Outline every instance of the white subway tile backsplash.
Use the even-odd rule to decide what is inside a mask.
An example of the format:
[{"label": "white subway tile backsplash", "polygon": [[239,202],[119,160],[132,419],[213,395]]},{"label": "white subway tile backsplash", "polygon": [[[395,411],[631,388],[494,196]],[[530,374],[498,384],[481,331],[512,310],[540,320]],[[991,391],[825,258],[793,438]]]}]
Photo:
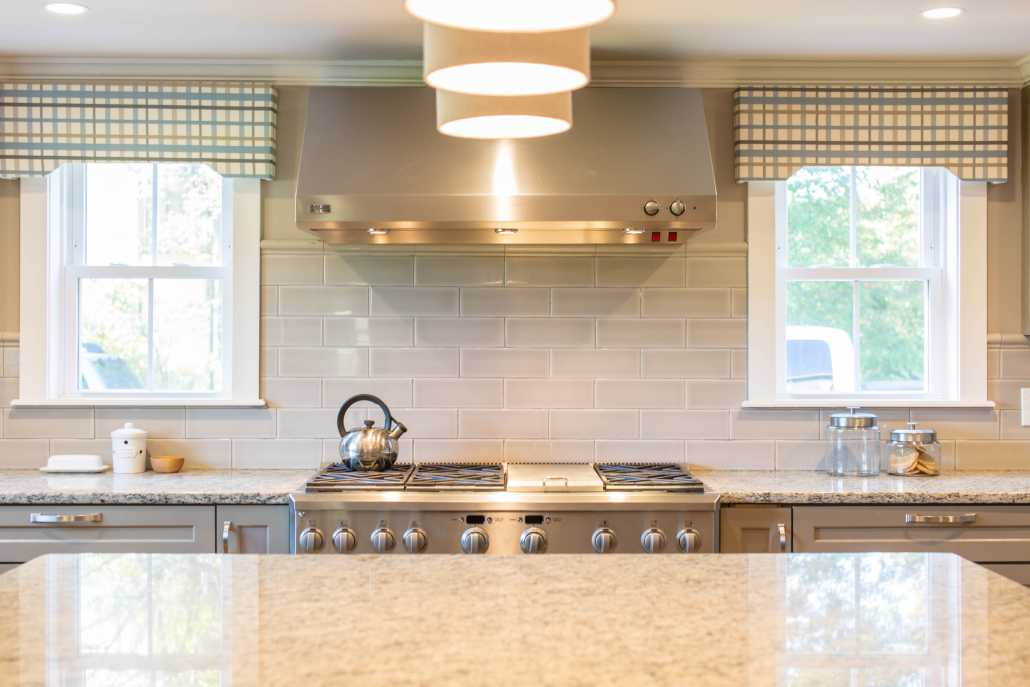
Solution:
[{"label": "white subway tile backsplash", "polygon": [[0,408],[6,408],[11,407],[11,401],[18,399],[19,389],[19,378],[0,378]]},{"label": "white subway tile backsplash", "polygon": [[324,319],[324,346],[353,346],[368,347],[379,346],[390,347],[394,346],[411,347],[414,341],[414,319],[409,317],[385,317],[339,318],[332,317]]},{"label": "white subway tile backsplash", "polygon": [[314,285],[323,283],[323,257],[320,253],[312,255],[266,255],[261,257],[261,283],[265,285]]},{"label": "white subway tile backsplash", "polygon": [[773,439],[818,441],[820,436],[819,410],[766,410],[744,409],[739,408],[730,411],[730,438],[734,440],[743,439]]},{"label": "white subway tile backsplash", "polygon": [[593,408],[594,381],[589,379],[507,379],[504,382],[504,406],[510,408]]},{"label": "white subway tile backsplash", "polygon": [[[290,409],[276,409],[277,438],[339,438],[340,434],[337,424],[338,408],[300,409]],[[360,427],[367,415],[365,409],[351,409],[346,416],[345,426],[349,429]]]},{"label": "white subway tile backsplash", "polygon": [[641,376],[645,378],[721,379],[730,377],[730,350],[677,350],[655,349],[641,351]]},{"label": "white subway tile backsplash", "polygon": [[731,313],[731,291],[727,289],[699,288],[644,288],[642,292],[642,313],[644,317],[675,317],[679,318],[716,317],[729,317]]},{"label": "white subway tile backsplash", "polygon": [[747,288],[736,288],[732,289],[731,304],[731,316],[735,318],[746,318],[748,311]]},{"label": "white subway tile backsplash", "polygon": [[517,288],[467,287],[461,289],[461,316],[530,317],[547,317],[550,311],[550,289],[533,287]]},{"label": "white subway tile backsplash", "polygon": [[305,315],[322,316],[361,316],[369,314],[368,287],[346,286],[284,286],[279,288],[279,316],[301,316]]},{"label": "white subway tile backsplash", "polygon": [[260,314],[263,316],[274,316],[278,314],[278,287],[274,286],[260,286]]},{"label": "white subway tile backsplash", "polygon": [[254,439],[235,439],[232,443],[232,469],[318,469],[322,454],[322,441],[317,439],[297,440]]},{"label": "white subway tile backsplash", "polygon": [[640,289],[634,288],[552,288],[551,293],[551,315],[557,317],[638,317],[640,313]]},{"label": "white subway tile backsplash", "polygon": [[260,337],[261,345],[268,347],[291,346],[322,346],[322,319],[317,317],[260,317]]},{"label": "white subway tile backsplash", "polygon": [[957,440],[956,445],[956,470],[1030,470],[1030,441],[971,441]]},{"label": "white subway tile backsplash", "polygon": [[324,255],[325,275],[325,285],[370,285],[409,286],[414,284],[414,258],[410,255],[368,255],[337,253],[332,253]]},{"label": "white subway tile backsplash", "polygon": [[729,411],[723,410],[641,410],[640,415],[640,435],[642,439],[705,439],[722,440],[729,439]]},{"label": "white subway tile backsplash", "polygon": [[15,378],[19,377],[20,348],[15,347],[7,347],[2,349],[3,353],[2,376],[6,378]]},{"label": "white subway tile backsplash", "polygon": [[635,378],[640,376],[640,352],[633,349],[555,349],[551,351],[552,361],[552,376],[556,378]]},{"label": "white subway tile backsplash", "polygon": [[371,287],[371,314],[375,316],[406,316],[445,317],[458,315],[459,289],[455,287]]},{"label": "white subway tile backsplash", "polygon": [[504,460],[508,463],[588,463],[594,461],[594,442],[589,440],[557,440],[535,439],[512,439],[504,441]]},{"label": "white subway tile backsplash", "polygon": [[414,461],[421,463],[495,463],[504,461],[504,441],[500,439],[471,439],[449,440],[419,439],[414,442]]},{"label": "white subway tile backsplash", "polygon": [[775,469],[780,470],[825,470],[827,457],[829,450],[829,443],[822,441],[798,441],[782,440],[775,442]]},{"label": "white subway tile backsplash", "polygon": [[184,456],[184,469],[216,469],[227,470],[232,468],[232,441],[228,439],[213,439],[201,440],[179,439],[148,439],[147,448],[149,456]]},{"label": "white subway tile backsplash", "polygon": [[4,437],[10,439],[51,438],[94,438],[94,412],[93,408],[83,409],[40,409],[6,408],[2,411],[4,416],[3,423]]},{"label": "white subway tile backsplash", "polygon": [[741,319],[720,320],[716,319],[690,319],[687,324],[687,346],[694,348],[747,348],[747,320]]},{"label": "white subway tile backsplash", "polygon": [[600,440],[595,443],[595,461],[602,463],[684,463],[684,441],[666,440],[637,440],[633,441],[619,440]]},{"label": "white subway tile backsplash", "polygon": [[477,408],[499,408],[503,406],[503,379],[483,379],[446,378],[442,379],[414,379],[414,407]]},{"label": "white subway tile backsplash", "polygon": [[417,317],[415,321],[415,345],[420,347],[424,346],[449,347],[497,347],[504,346],[504,320],[500,318],[437,318]]},{"label": "white subway tile backsplash", "polygon": [[339,408],[350,398],[357,395],[368,394],[378,397],[390,408],[403,408],[412,407],[412,380],[408,378],[338,378],[338,379],[323,379],[322,406],[334,408]]},{"label": "white subway tile backsplash", "polygon": [[651,319],[622,318],[618,319],[596,319],[596,338],[597,346],[603,348],[650,348],[683,347],[685,343],[686,321],[682,319]]},{"label": "white subway tile backsplash", "polygon": [[686,441],[686,459],[691,468],[698,468],[732,470],[774,470],[774,441]]},{"label": "white subway tile backsplash", "polygon": [[261,347],[259,353],[259,373],[261,377],[274,377],[278,375],[278,348],[273,348]]},{"label": "white subway tile backsplash", "polygon": [[459,373],[459,350],[455,348],[374,348],[369,350],[369,376],[374,377],[456,377]]},{"label": "white subway tile backsplash", "polygon": [[415,284],[422,286],[500,286],[504,284],[504,258],[500,256],[432,256],[423,255],[415,257]]},{"label": "white subway tile backsplash", "polygon": [[122,429],[126,423],[133,423],[136,427],[146,430],[149,438],[185,438],[185,410],[181,408],[105,408],[97,407],[95,411],[95,435],[98,440],[102,438],[110,442],[109,438],[112,431]]},{"label": "white subway tile backsplash", "polygon": [[543,256],[515,256],[506,258],[506,284],[510,286],[593,286],[595,282],[595,259],[591,257],[579,257],[567,256],[563,257]]},{"label": "white subway tile backsplash", "polygon": [[458,411],[453,409],[417,408],[397,409],[391,408],[392,415],[407,428],[407,432],[402,436],[407,439],[447,439],[458,438]]},{"label": "white subway tile backsplash", "polygon": [[685,287],[685,260],[681,257],[653,257],[635,256],[633,257],[598,257],[596,267],[596,287],[628,287],[636,286],[659,287]]},{"label": "white subway tile backsplash", "polygon": [[472,349],[461,350],[460,373],[462,377],[524,378],[537,377],[547,377],[549,373],[549,349]]},{"label": "white subway tile backsplash", "polygon": [[[317,378],[262,378],[260,384],[260,396],[270,408],[292,407],[297,408],[322,406],[321,390],[322,386],[322,380]],[[98,431],[99,429],[99,412],[98,414]]]},{"label": "white subway tile backsplash", "polygon": [[550,411],[550,438],[559,439],[638,439],[638,410],[590,410],[556,409]]},{"label": "white subway tile backsplash", "polygon": [[593,347],[595,320],[586,318],[511,318],[506,321],[506,345],[510,347],[530,347],[534,348],[547,347],[588,348]]},{"label": "white subway tile backsplash", "polygon": [[213,439],[238,437],[259,438],[272,438],[276,437],[275,418],[275,410],[268,408],[253,408],[233,409],[213,408],[209,409],[199,408],[186,409],[186,437],[190,439]]},{"label": "white subway tile backsplash", "polygon": [[738,349],[730,351],[731,363],[731,377],[735,379],[746,379],[748,375],[748,351]]},{"label": "white subway tile backsplash", "polygon": [[597,408],[684,408],[684,380],[674,380],[597,379],[596,384],[595,404]]},{"label": "white subway tile backsplash", "polygon": [[536,410],[524,409],[501,409],[497,410],[477,409],[461,409],[458,414],[458,437],[463,438],[535,439],[548,437],[548,411],[543,409]]},{"label": "white subway tile backsplash", "polygon": [[1001,351],[998,349],[988,349],[987,354],[987,378],[991,380],[998,379],[1001,377]]},{"label": "white subway tile backsplash", "polygon": [[911,421],[919,424],[918,428],[936,430],[940,440],[969,439],[992,439],[1007,438],[1000,435],[1000,419],[998,410],[988,409],[912,409],[911,414]]},{"label": "white subway tile backsplash", "polygon": [[1005,379],[1020,379],[1025,380],[1030,379],[1030,348],[1000,349],[1000,378]]},{"label": "white subway tile backsplash", "polygon": [[740,408],[742,402],[747,399],[747,382],[743,380],[687,380],[686,385],[686,408],[724,408],[733,409]]},{"label": "white subway tile backsplash", "polygon": [[710,287],[747,287],[747,259],[743,257],[687,257],[686,262],[686,282],[688,286]]},{"label": "white subway tile backsplash", "polygon": [[992,411],[1000,416],[1000,439],[1005,440],[1019,440],[1030,441],[1030,427],[1023,427],[1021,423],[1021,416],[1022,414],[1020,410]]},{"label": "white subway tile backsplash", "polygon": [[[1004,379],[1000,380],[987,380],[988,399],[994,401],[997,409],[1019,409],[1021,405],[1021,388],[1030,388],[1030,381],[1023,379],[1015,380]],[[1003,358],[1003,376],[1005,376],[1004,356]],[[1002,350],[1003,354],[1009,351]]]},{"label": "white subway tile backsplash", "polygon": [[35,469],[46,466],[50,455],[49,442],[45,439],[8,439],[0,441],[0,469]]},{"label": "white subway tile backsplash", "polygon": [[365,348],[281,348],[279,352],[279,360],[278,371],[280,376],[287,377],[350,377],[367,375],[369,367],[369,350]]}]

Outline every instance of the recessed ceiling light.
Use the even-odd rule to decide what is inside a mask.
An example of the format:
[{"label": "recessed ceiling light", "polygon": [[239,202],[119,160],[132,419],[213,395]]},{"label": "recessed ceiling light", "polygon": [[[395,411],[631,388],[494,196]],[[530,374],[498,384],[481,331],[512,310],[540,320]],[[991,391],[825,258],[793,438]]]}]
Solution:
[{"label": "recessed ceiling light", "polygon": [[452,27],[484,31],[519,32],[535,32],[587,27],[605,21],[615,12],[615,0],[405,0],[406,9],[414,16],[425,21]]},{"label": "recessed ceiling light", "polygon": [[953,7],[941,7],[928,9],[921,12],[922,16],[933,19],[944,18],[949,18],[957,16],[961,14],[965,11],[963,8]]},{"label": "recessed ceiling light", "polygon": [[58,2],[44,4],[44,7],[51,12],[61,14],[82,14],[90,10],[88,7],[84,5],[74,3]]}]

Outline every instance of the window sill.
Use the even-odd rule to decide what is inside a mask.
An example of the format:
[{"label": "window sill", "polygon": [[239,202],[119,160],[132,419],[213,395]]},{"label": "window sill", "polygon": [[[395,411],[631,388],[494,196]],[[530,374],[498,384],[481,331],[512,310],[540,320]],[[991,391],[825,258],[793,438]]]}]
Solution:
[{"label": "window sill", "polygon": [[802,399],[788,400],[749,400],[742,402],[741,407],[747,409],[838,409],[850,407],[885,408],[941,408],[964,409],[994,409],[996,404],[992,401],[961,401],[916,399],[852,398],[830,399],[822,398],[807,400]]},{"label": "window sill", "polygon": [[181,399],[159,398],[123,398],[105,398],[101,399],[89,398],[38,400],[31,401],[16,399],[11,402],[12,408],[33,409],[81,408],[246,408],[263,408],[267,406],[263,399],[234,400],[230,399]]}]

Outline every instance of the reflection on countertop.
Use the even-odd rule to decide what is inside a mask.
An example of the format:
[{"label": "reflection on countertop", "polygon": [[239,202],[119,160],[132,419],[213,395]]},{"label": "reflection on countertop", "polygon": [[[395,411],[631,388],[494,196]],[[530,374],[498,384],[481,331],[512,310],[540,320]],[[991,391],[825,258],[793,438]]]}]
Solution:
[{"label": "reflection on countertop", "polygon": [[765,685],[783,687],[1025,685],[1030,666],[1030,591],[952,554],[846,554],[627,556],[252,556],[112,554],[49,555],[0,577],[0,671],[5,684],[162,685],[447,685]]}]

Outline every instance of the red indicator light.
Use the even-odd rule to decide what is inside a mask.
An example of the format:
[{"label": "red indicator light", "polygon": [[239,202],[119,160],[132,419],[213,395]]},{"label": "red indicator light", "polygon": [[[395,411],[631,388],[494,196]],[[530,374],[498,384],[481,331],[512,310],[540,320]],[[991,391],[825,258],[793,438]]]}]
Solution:
[{"label": "red indicator light", "polygon": [[652,232],[651,237],[651,241],[654,242],[660,242],[661,238],[661,232]]},{"label": "red indicator light", "polygon": [[677,232],[669,232],[668,237],[668,241],[671,242],[676,242],[677,240]]}]

